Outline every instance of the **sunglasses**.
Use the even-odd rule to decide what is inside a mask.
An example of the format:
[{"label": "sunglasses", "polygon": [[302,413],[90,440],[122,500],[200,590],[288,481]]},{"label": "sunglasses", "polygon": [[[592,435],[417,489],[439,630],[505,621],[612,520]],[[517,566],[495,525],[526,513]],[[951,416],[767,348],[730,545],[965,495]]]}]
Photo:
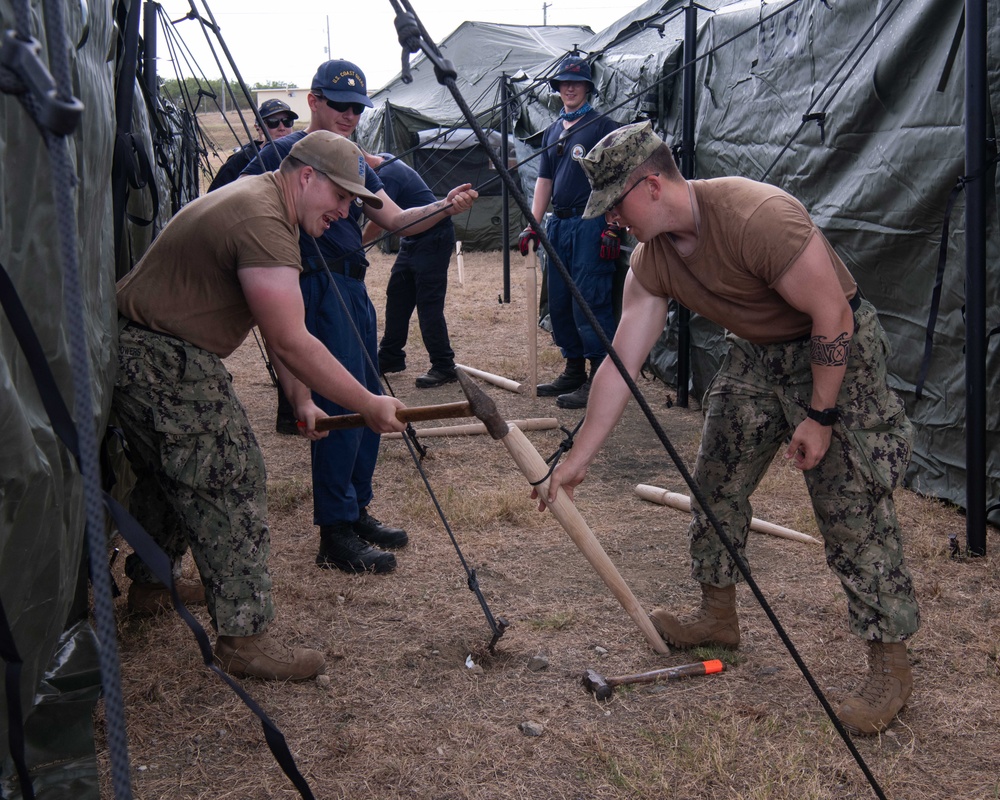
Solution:
[{"label": "sunglasses", "polygon": [[563,130],[558,138],[555,151],[557,157],[563,157],[565,149],[565,144],[564,140],[570,135],[571,129],[568,128]]},{"label": "sunglasses", "polygon": [[360,116],[364,111],[366,107],[363,103],[352,103],[331,101],[327,99],[326,104],[331,108],[342,113],[347,111],[350,109],[356,115]]},{"label": "sunglasses", "polygon": [[289,128],[293,127],[294,123],[294,119],[290,117],[282,117],[278,118],[267,118],[263,120],[268,129],[274,130],[281,126]]}]

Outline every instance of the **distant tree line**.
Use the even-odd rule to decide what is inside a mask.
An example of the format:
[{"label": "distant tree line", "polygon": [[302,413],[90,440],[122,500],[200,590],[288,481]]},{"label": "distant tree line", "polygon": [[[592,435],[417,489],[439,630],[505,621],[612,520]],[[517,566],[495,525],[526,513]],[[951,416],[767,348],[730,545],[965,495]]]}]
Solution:
[{"label": "distant tree line", "polygon": [[[198,112],[214,111],[220,109],[233,110],[237,108],[249,112],[252,105],[252,98],[248,102],[238,81],[228,81],[228,91],[226,87],[227,82],[220,78],[210,80],[188,77],[182,82],[175,78],[160,81],[160,93],[166,98],[179,105],[187,105],[184,96],[188,97]],[[290,87],[294,85],[285,81],[268,81],[256,83],[249,87],[251,92],[256,89],[276,89]]]}]

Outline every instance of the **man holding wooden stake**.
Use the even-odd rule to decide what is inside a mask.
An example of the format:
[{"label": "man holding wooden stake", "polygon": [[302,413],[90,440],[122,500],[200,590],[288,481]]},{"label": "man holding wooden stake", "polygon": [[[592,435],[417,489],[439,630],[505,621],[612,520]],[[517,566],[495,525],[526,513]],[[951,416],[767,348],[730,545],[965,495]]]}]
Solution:
[{"label": "man holding wooden stake", "polygon": [[[870,644],[869,672],[836,712],[847,729],[871,735],[885,729],[908,700],[913,683],[905,642],[920,626],[911,575],[905,563],[892,495],[909,462],[912,427],[885,377],[888,345],[874,308],[862,298],[855,281],[800,202],[775,187],[741,178],[688,181],[679,174],[669,149],[646,122],[626,126],[606,136],[580,161],[593,187],[584,217],[604,217],[627,227],[639,241],[625,285],[623,313],[613,346],[627,369],[635,377],[662,330],[670,298],[730,329],[731,349],[706,398],[704,431],[693,479],[739,553],[744,551],[751,514],[749,498],[785,441],[784,457],[803,471],[830,564],[846,591],[851,632]],[[701,609],[684,619],[660,609],[650,615],[660,633],[673,647],[686,648],[707,644],[737,647],[740,640],[734,586],[743,577],[703,510],[695,505],[690,530],[693,577],[702,585]],[[571,451],[552,476],[546,498],[551,501],[560,486],[572,493],[629,401],[629,390],[612,362],[606,361],[594,378],[587,416]]]}]

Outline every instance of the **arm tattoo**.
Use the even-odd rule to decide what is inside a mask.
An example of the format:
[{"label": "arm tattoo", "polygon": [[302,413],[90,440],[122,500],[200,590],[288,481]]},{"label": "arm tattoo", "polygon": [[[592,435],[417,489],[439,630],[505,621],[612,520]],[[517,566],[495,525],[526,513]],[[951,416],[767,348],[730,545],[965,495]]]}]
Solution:
[{"label": "arm tattoo", "polygon": [[812,336],[810,346],[810,359],[811,363],[822,366],[842,366],[846,365],[850,351],[850,337],[847,332],[842,332],[831,343],[821,336]]}]

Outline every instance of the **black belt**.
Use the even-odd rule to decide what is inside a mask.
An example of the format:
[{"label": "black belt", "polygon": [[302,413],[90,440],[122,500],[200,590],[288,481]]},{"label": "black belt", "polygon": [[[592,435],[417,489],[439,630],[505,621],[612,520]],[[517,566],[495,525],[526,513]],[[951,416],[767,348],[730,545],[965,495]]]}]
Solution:
[{"label": "black belt", "polygon": [[341,259],[333,262],[326,261],[325,263],[317,257],[313,257],[305,260],[305,268],[299,277],[304,277],[318,273],[325,272],[328,267],[331,272],[338,274],[357,280],[364,281],[367,270],[367,264],[351,264],[345,265]]},{"label": "black belt", "polygon": [[585,212],[585,207],[579,207],[577,208],[555,208],[553,212],[558,219],[568,219],[574,217],[580,216]]}]

